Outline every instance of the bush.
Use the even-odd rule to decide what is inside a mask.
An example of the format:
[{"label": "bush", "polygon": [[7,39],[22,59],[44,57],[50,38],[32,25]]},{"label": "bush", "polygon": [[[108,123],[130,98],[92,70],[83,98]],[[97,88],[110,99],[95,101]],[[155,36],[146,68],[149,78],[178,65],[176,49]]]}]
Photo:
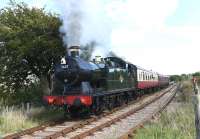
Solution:
[{"label": "bush", "polygon": [[177,98],[178,101],[183,102],[191,102],[192,98],[191,100],[192,96],[191,98],[193,90],[193,86],[191,81],[184,81],[183,80],[182,85],[179,91],[181,92],[177,95],[179,95]]}]

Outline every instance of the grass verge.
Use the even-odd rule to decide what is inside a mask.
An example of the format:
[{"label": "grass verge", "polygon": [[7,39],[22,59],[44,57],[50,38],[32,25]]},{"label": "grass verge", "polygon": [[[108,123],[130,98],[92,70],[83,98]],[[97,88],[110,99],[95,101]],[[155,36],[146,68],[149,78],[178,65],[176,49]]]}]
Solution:
[{"label": "grass verge", "polygon": [[59,109],[45,109],[44,107],[36,108],[31,108],[29,112],[26,111],[21,108],[21,109],[13,107],[1,107],[0,114],[0,138],[5,135],[8,134],[19,131],[36,126],[40,124],[54,119],[61,118],[63,115],[63,111]]},{"label": "grass verge", "polygon": [[157,122],[151,122],[145,125],[145,128],[138,130],[136,135],[135,138],[136,139],[194,139],[195,134],[194,117],[193,107],[189,104],[188,105],[180,106],[175,110],[177,111],[169,112],[165,111],[161,113],[161,115]]},{"label": "grass verge", "polygon": [[189,81],[187,82],[183,82],[180,91],[177,93],[176,98],[167,108],[166,110],[161,113],[157,120],[153,120],[145,125],[143,129],[138,129],[134,138],[135,139],[194,139],[195,137],[195,129],[194,116],[193,105],[191,99],[192,93],[192,86],[190,82]]}]

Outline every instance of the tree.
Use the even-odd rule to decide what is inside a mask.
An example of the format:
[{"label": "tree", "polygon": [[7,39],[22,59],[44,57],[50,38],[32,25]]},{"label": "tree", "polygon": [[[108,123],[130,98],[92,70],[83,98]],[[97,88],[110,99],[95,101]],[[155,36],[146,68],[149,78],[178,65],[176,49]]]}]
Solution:
[{"label": "tree", "polygon": [[170,77],[170,81],[174,81],[177,82],[182,80],[182,77],[178,75],[171,75]]},{"label": "tree", "polygon": [[193,76],[200,77],[200,72],[196,72],[191,75]]},{"label": "tree", "polygon": [[11,1],[10,6],[3,9],[0,13],[0,43],[1,41],[0,50],[0,84],[4,84],[6,87],[8,92],[16,92],[20,89],[32,82],[33,78],[29,78],[33,76],[37,78],[42,79],[46,76],[53,62],[55,63],[60,57],[60,56],[64,55],[65,50],[63,46],[62,39],[59,32],[59,28],[62,23],[56,15],[49,13],[45,13],[44,9],[30,8],[24,3],[18,3]]}]

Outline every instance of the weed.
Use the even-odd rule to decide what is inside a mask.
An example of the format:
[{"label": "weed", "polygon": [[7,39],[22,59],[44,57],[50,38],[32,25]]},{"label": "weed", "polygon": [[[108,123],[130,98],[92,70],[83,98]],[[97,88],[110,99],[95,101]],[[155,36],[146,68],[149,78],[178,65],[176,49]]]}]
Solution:
[{"label": "weed", "polygon": [[50,110],[43,108],[45,107],[35,108],[31,108],[28,112],[23,109],[24,108],[8,107],[6,106],[2,107],[1,105],[0,122],[0,136],[2,136],[9,133],[15,132],[29,128],[33,127],[45,122],[49,121],[53,119],[57,119],[63,116],[62,110],[58,109],[50,109]]}]

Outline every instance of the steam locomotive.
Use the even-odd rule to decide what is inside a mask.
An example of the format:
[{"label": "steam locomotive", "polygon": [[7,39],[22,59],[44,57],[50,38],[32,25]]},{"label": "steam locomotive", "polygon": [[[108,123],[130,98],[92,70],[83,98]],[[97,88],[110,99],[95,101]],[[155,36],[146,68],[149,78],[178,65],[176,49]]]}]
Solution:
[{"label": "steam locomotive", "polygon": [[62,58],[60,63],[56,64],[53,69],[49,75],[49,82],[50,94],[43,97],[45,103],[49,105],[60,106],[64,108],[66,112],[73,115],[83,111],[89,111],[93,113],[98,113],[106,109],[111,109],[115,107],[123,104],[135,99],[139,95],[165,87],[169,84],[169,77],[159,74],[155,72],[146,70],[117,57],[110,57],[102,58],[98,56],[92,61],[86,61],[79,57],[80,46],[71,46],[69,49],[69,54]]}]

